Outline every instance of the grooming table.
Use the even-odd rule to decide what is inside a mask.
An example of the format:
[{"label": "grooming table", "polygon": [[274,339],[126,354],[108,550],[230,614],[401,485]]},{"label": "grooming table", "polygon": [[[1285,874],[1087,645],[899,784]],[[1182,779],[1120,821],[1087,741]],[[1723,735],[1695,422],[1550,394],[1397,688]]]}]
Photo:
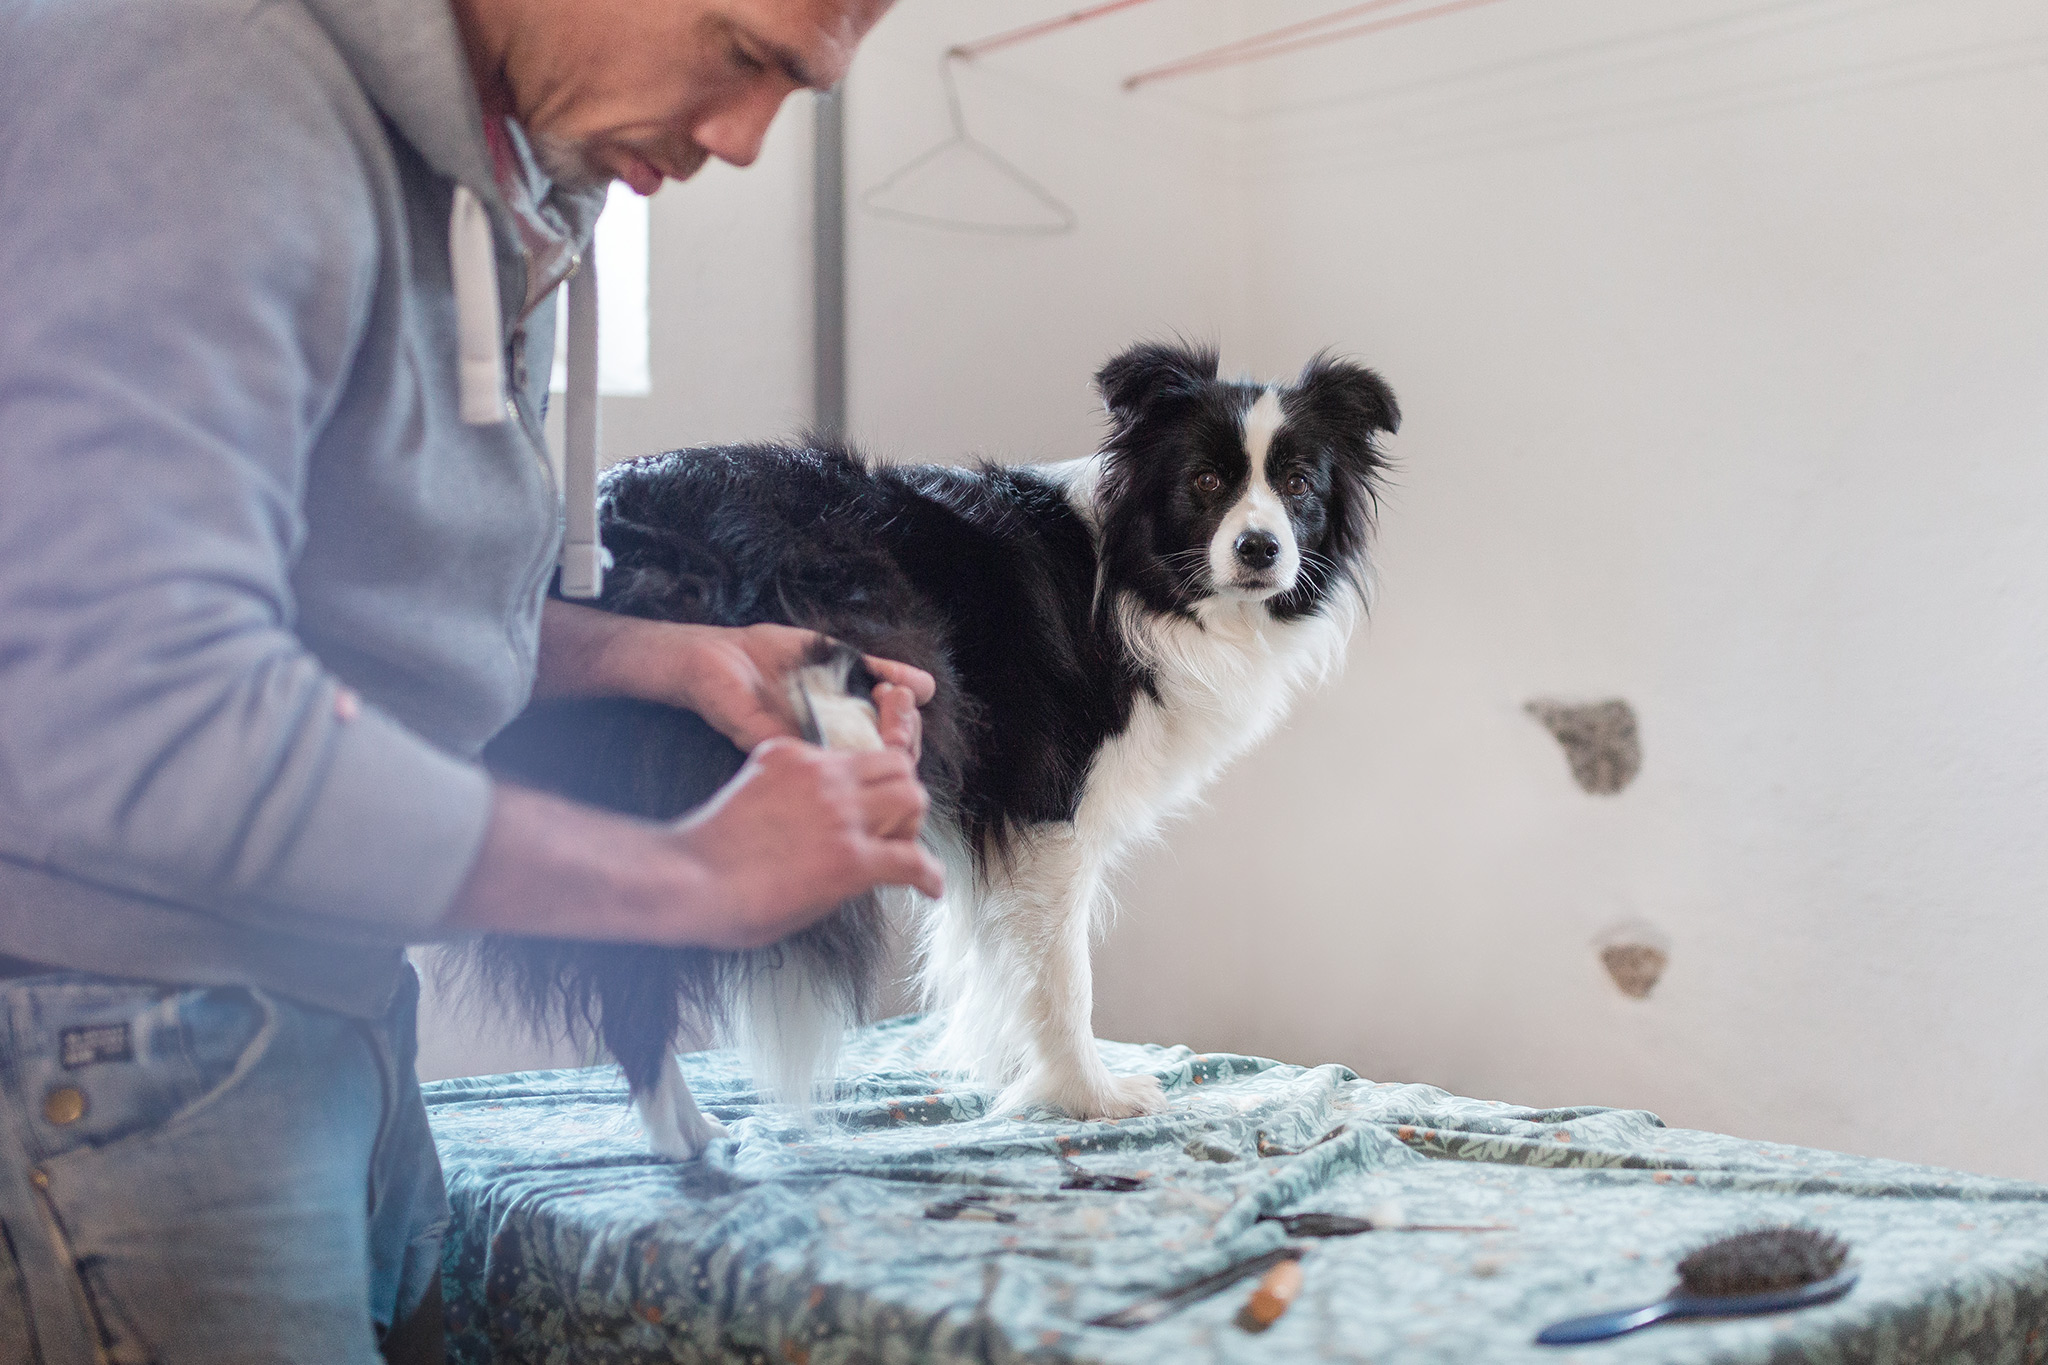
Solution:
[{"label": "grooming table", "polygon": [[[452,1080],[424,1087],[455,1209],[443,1271],[454,1361],[793,1362],[804,1365],[1009,1361],[1182,1365],[1195,1361],[1551,1362],[2034,1362],[2048,1356],[2048,1187],[1667,1128],[1647,1112],[1587,1108],[1541,1111],[1457,1097],[1427,1086],[1374,1084],[1339,1066],[1305,1068],[1180,1048],[1100,1044],[1111,1069],[1157,1074],[1172,1101],[1166,1114],[1117,1122],[1048,1122],[989,1111],[990,1096],[927,1070],[932,1024],[903,1018],[855,1034],[841,1059],[839,1097],[811,1131],[761,1102],[729,1053],[682,1059],[697,1100],[734,1135],[693,1164],[664,1163],[644,1153],[615,1068]],[[1839,1303],[1772,1318],[1661,1326],[1609,1343],[1564,1349],[1533,1346],[1533,1333],[1555,1319],[1660,1297],[1684,1250],[1741,1227],[1804,1219],[1850,1241],[1863,1278]],[[1088,1320],[1290,1241],[1263,1213],[1318,1211],[1382,1217],[1393,1208],[1409,1223],[1506,1225],[1491,1232],[1371,1232],[1307,1245],[1301,1300],[1261,1336],[1233,1325],[1252,1280],[1136,1331],[1086,1326]],[[1137,1192],[1063,1190],[1064,1158],[1090,1172],[1145,1177]]]}]

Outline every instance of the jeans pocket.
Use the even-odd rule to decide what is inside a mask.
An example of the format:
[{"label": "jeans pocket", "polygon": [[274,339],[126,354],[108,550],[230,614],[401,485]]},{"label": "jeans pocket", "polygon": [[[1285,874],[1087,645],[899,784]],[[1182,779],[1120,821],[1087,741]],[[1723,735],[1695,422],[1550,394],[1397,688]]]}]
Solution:
[{"label": "jeans pocket", "polygon": [[38,1158],[47,1160],[84,1147],[99,1147],[166,1127],[197,1111],[234,1084],[254,1063],[275,1026],[276,1007],[258,992],[238,987],[175,989],[132,983],[82,981],[30,988],[16,1020],[16,1065]]}]

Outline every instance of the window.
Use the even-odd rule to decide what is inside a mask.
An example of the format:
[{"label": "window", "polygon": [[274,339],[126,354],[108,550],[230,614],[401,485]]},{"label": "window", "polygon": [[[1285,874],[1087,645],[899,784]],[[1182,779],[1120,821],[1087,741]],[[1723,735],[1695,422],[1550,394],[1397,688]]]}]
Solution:
[{"label": "window", "polygon": [[[649,303],[650,203],[622,183],[612,184],[594,236],[599,273],[599,310],[598,383],[600,395],[645,396],[651,392]],[[558,298],[554,367],[550,383],[552,391],[561,392],[566,388],[567,295]]]}]

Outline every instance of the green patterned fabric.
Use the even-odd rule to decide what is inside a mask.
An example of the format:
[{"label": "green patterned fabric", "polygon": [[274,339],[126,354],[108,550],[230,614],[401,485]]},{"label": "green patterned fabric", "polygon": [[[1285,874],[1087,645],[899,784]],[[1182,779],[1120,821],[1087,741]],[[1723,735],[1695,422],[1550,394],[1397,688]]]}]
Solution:
[{"label": "green patterned fabric", "polygon": [[[926,1068],[933,1026],[903,1018],[855,1034],[841,1060],[839,1096],[811,1130],[759,1099],[730,1053],[686,1055],[682,1064],[700,1104],[733,1132],[696,1163],[671,1164],[645,1154],[615,1068],[444,1081],[425,1087],[455,1212],[443,1268],[454,1359],[466,1362],[798,1362],[803,1365],[1013,1361],[1180,1365],[1195,1361],[1550,1362],[2033,1362],[2048,1356],[2048,1187],[1662,1127],[1650,1113],[1592,1108],[1536,1110],[1462,1098],[1422,1085],[1374,1084],[1337,1065],[1308,1068],[1165,1047],[1100,1044],[1112,1071],[1155,1073],[1172,1101],[1161,1116],[1082,1124],[989,1111],[991,1096]],[[1797,1220],[1830,1229],[1852,1244],[1862,1281],[1843,1301],[1774,1318],[1658,1326],[1608,1344],[1538,1348],[1533,1333],[1555,1319],[1659,1298],[1685,1250],[1732,1230]],[[1259,1215],[1310,1211],[1501,1227],[1485,1232],[1384,1231],[1307,1241],[1302,1299],[1263,1335],[1234,1325],[1248,1282],[1136,1331],[1086,1326],[1085,1321],[1287,1242],[1280,1225]],[[1063,1189],[1063,1156],[1088,1171],[1144,1178],[1135,1193]],[[967,1217],[927,1217],[972,1194]]]}]

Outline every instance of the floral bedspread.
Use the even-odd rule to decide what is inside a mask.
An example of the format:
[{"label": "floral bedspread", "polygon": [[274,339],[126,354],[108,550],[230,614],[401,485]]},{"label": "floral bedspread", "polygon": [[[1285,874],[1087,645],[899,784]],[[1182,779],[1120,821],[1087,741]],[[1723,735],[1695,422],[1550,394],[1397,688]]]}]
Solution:
[{"label": "floral bedspread", "polygon": [[[1090,1124],[990,1111],[991,1095],[924,1068],[932,1026],[909,1017],[860,1032],[841,1059],[839,1095],[810,1129],[759,1099],[732,1055],[706,1052],[682,1059],[698,1101],[733,1133],[696,1162],[675,1165],[644,1153],[615,1068],[442,1081],[425,1087],[455,1212],[443,1269],[454,1360],[466,1362],[791,1362],[798,1365],[1011,1361],[1178,1365],[1196,1361],[1547,1362],[2036,1362],[2048,1357],[2048,1187],[1667,1128],[1649,1113],[1592,1108],[1532,1110],[1362,1079],[1341,1066],[1302,1067],[1173,1047],[1100,1044],[1112,1070],[1157,1074],[1173,1103],[1161,1116]],[[1842,1301],[1774,1318],[1662,1325],[1610,1343],[1565,1349],[1534,1346],[1534,1332],[1554,1319],[1659,1298],[1685,1250],[1728,1231],[1794,1220],[1830,1229],[1852,1244],[1861,1282]],[[1306,1248],[1301,1299],[1262,1334],[1237,1325],[1249,1280],[1138,1329],[1090,1326],[1088,1321],[1289,1243]],[[1386,1231],[1294,1240],[1269,1215],[1314,1211],[1480,1231]],[[1135,1190],[1065,1188],[1079,1173],[1141,1180]]]}]

